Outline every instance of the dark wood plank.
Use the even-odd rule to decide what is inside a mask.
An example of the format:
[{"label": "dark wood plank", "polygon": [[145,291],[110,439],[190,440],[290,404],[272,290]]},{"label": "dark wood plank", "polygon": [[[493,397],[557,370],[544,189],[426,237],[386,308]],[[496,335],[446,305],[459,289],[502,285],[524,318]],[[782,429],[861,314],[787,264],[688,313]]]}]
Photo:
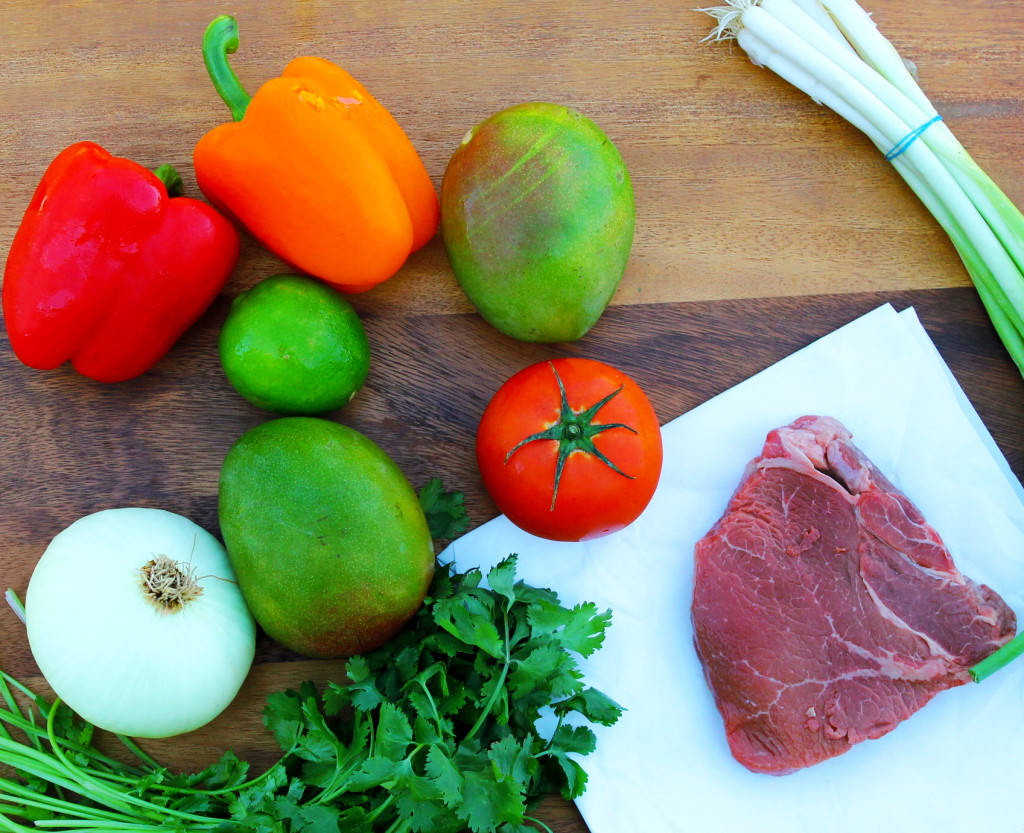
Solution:
[{"label": "dark wood plank", "polygon": [[[1004,353],[972,289],[945,290],[669,304],[610,309],[592,332],[575,345],[529,345],[502,337],[476,315],[364,316],[374,355],[367,385],[349,407],[331,415],[371,436],[392,455],[416,486],[435,475],[465,492],[474,525],[490,518],[495,512],[476,474],[472,447],[476,425],[491,393],[511,374],[530,363],[555,356],[584,355],[614,364],[633,376],[649,394],[663,423],[887,300],[899,308],[913,306],[1018,475],[1024,474],[1024,438],[1020,429],[1024,403],[1024,384]],[[247,429],[271,417],[240,398],[225,379],[216,354],[217,334],[228,304],[222,299],[153,370],[133,382],[99,386],[66,367],[44,374],[19,365],[4,335],[0,337],[0,374],[5,392],[0,427],[4,464],[0,472],[0,532],[6,551],[5,580],[21,588],[48,538],[80,516],[104,508],[127,505],[160,506],[183,514],[216,531],[216,487],[221,461],[233,441]]]},{"label": "dark wood plank", "polygon": [[[947,289],[904,292],[622,307],[610,309],[590,335],[574,345],[529,345],[504,338],[475,315],[364,316],[374,355],[368,384],[349,407],[331,416],[360,430],[385,447],[417,486],[436,475],[465,493],[474,526],[496,514],[476,471],[473,448],[476,425],[491,393],[511,374],[530,363],[556,356],[586,356],[614,364],[633,376],[649,395],[664,423],[884,302],[914,308],[1019,476],[1024,475],[1024,382],[1005,355],[972,289]],[[92,383],[67,367],[43,374],[19,365],[4,336],[0,341],[0,376],[6,390],[0,420],[0,540],[4,543],[3,582],[23,593],[34,564],[51,537],[80,516],[100,509],[129,505],[155,506],[184,514],[217,533],[216,496],[220,464],[231,443],[248,428],[271,417],[246,403],[227,383],[216,356],[216,337],[228,305],[222,299],[153,371],[130,383],[108,386]],[[341,664],[304,661],[264,637],[259,643],[258,666],[235,706],[214,724],[188,737],[152,745],[175,765],[190,769],[216,757],[228,740],[257,762],[269,761],[274,749],[260,728],[259,713],[267,692],[309,679],[340,678]],[[0,651],[5,669],[19,676],[37,676],[21,626],[7,610],[0,612]],[[575,812],[554,801],[554,815]]]}]

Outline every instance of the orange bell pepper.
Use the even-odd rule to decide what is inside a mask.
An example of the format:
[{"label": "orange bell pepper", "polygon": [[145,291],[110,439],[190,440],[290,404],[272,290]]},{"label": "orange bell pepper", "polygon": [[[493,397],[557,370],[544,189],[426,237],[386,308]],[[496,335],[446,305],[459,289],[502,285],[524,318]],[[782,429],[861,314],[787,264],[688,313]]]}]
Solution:
[{"label": "orange bell pepper", "polygon": [[194,148],[194,163],[199,187],[214,205],[236,218],[258,239],[287,262],[345,292],[364,292],[395,274],[411,254],[435,235],[440,217],[437,193],[415,148],[390,113],[349,73],[327,60],[313,57],[297,58],[286,67],[282,76],[266,82],[250,100],[228,63],[226,56],[239,48],[236,20],[221,15],[209,25],[203,43],[204,58],[214,85],[231,110],[235,120],[209,131]]}]

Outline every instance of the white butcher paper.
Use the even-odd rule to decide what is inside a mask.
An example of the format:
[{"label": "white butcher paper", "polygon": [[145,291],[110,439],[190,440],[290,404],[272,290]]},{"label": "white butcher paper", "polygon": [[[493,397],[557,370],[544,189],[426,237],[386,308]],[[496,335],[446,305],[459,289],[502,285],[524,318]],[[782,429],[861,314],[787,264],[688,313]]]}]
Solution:
[{"label": "white butcher paper", "polygon": [[597,752],[580,759],[590,776],[587,791],[576,802],[592,833],[784,833],[897,830],[901,833],[980,830],[1022,831],[1024,822],[1024,657],[985,681],[945,691],[883,738],[858,744],[845,754],[783,777],[750,773],[731,757],[720,718],[695,653],[690,615],[694,546],[722,514],[749,460],[760,453],[767,432],[805,414],[833,415],[848,427],[855,443],[919,508],[945,541],[962,573],[997,590],[1020,616],[1024,609],[1024,492],[914,314],[883,305],[663,426],[665,461],[660,484],[644,515],[621,532],[587,543],[557,543],[530,536],[500,516],[454,542],[441,555],[462,570],[478,565],[485,571],[511,552],[519,554],[518,574],[531,584],[552,588],[567,605],[591,601],[614,612],[604,647],[580,663],[588,681],[628,709],[614,727],[597,727]]}]

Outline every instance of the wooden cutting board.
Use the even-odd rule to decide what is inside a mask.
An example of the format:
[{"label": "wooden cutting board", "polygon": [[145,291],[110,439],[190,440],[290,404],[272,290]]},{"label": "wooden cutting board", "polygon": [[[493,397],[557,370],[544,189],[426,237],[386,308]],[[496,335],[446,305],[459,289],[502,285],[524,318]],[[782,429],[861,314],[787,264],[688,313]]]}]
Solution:
[{"label": "wooden cutting board", "polygon": [[[51,157],[71,142],[89,139],[151,167],[170,161],[180,170],[189,196],[197,196],[190,152],[200,136],[229,116],[206,77],[198,45],[207,22],[225,11],[239,20],[242,44],[232,63],[251,92],[298,55],[320,55],[347,67],[393,112],[418,148],[436,185],[465,130],[490,114],[522,100],[548,100],[576,107],[598,123],[620,149],[633,175],[638,217],[632,260],[611,307],[591,333],[573,345],[531,346],[505,338],[482,321],[456,284],[438,236],[387,284],[352,300],[367,326],[374,358],[366,388],[335,418],[364,432],[390,453],[417,487],[435,475],[465,492],[473,526],[495,516],[475,466],[472,446],[479,415],[498,385],[526,364],[557,356],[584,356],[610,362],[633,376],[648,393],[664,423],[879,304],[913,306],[1019,477],[1024,475],[1024,384],[1000,345],[946,236],[871,144],[846,123],[749,61],[735,45],[701,43],[710,19],[674,2],[506,2],[453,0],[298,2],[31,2],[7,0],[0,9],[0,256],[4,258],[31,194]],[[221,298],[150,373],[122,385],[98,386],[67,368],[41,374],[20,365],[0,335],[0,565],[3,584],[23,592],[37,558],[55,534],[84,514],[121,505],[153,506],[185,514],[216,534],[216,481],[225,452],[245,430],[270,417],[241,399],[225,380],[216,355],[217,335],[232,296],[286,267],[246,236],[239,265]],[[904,56],[916,62],[923,87],[967,149],[1016,203],[1024,206],[1022,101],[1024,6],[1006,2],[873,0],[868,10]],[[267,693],[308,679],[338,679],[341,664],[303,660],[262,637],[254,670],[236,704],[213,724],[186,738],[145,745],[173,768],[198,769],[230,746],[256,764],[270,762],[274,749],[258,718]],[[19,677],[38,680],[21,625],[10,612],[0,611],[0,655],[4,668]],[[537,814],[557,832],[587,830],[571,804],[550,798]]]}]

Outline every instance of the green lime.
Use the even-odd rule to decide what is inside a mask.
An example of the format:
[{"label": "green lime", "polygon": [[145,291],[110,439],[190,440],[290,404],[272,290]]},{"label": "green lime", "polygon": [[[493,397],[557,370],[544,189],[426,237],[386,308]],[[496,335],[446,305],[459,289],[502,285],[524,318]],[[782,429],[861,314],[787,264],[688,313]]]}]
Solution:
[{"label": "green lime", "polygon": [[326,413],[346,405],[364,384],[369,369],[370,349],[366,334],[356,311],[337,291],[314,279],[296,275],[278,275],[266,279],[236,297],[221,331],[219,341],[220,358],[229,381],[242,396],[259,407],[275,413],[293,415]]}]

